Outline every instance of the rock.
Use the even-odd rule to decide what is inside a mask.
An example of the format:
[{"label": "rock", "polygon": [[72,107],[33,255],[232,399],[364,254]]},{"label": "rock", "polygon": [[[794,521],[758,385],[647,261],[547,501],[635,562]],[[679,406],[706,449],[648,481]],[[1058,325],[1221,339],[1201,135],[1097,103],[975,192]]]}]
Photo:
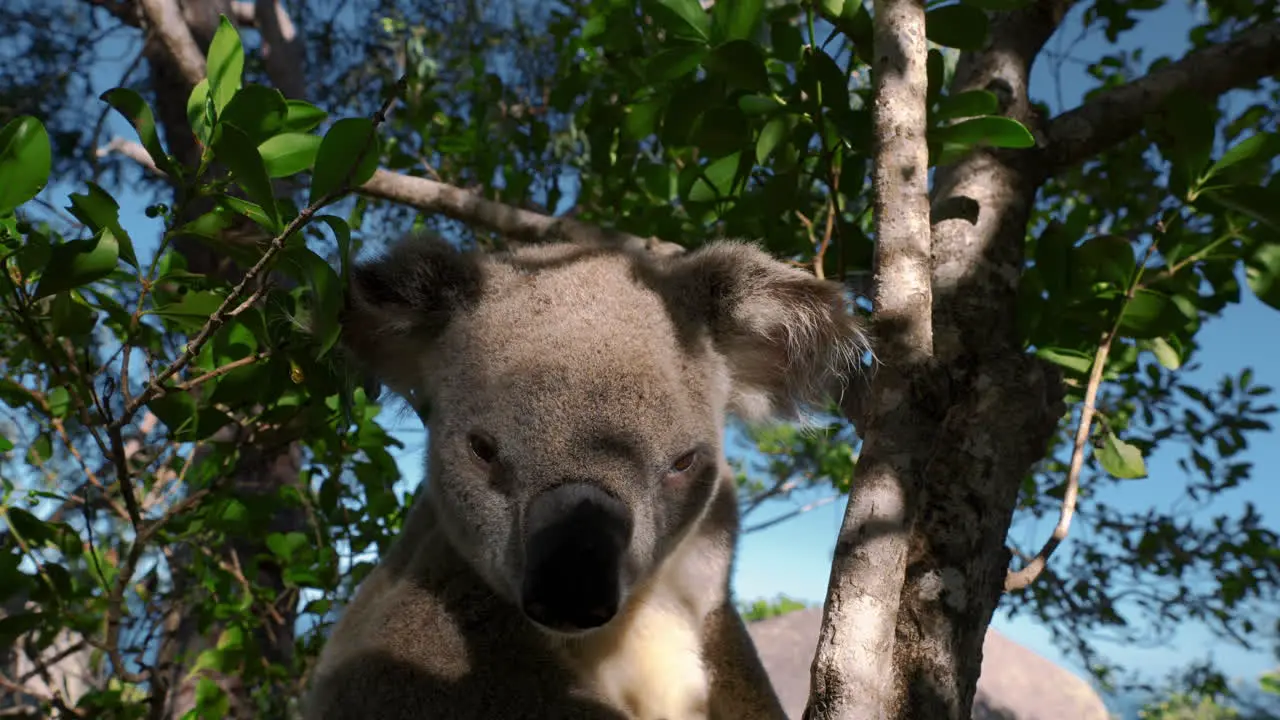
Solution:
[{"label": "rock", "polygon": [[[1083,679],[993,630],[988,630],[984,648],[984,656],[974,704],[973,720],[1108,720],[1110,715],[1098,693]],[[810,608],[747,624],[763,663],[790,718],[800,720],[808,695],[811,664],[822,618],[822,608]]]}]

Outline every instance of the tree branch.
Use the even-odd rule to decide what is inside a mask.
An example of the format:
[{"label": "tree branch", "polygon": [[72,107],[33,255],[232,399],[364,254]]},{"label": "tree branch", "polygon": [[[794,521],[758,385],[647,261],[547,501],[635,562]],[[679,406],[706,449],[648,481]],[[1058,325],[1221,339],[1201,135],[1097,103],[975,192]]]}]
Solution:
[{"label": "tree branch", "polygon": [[138,0],[146,16],[150,30],[161,44],[189,85],[193,87],[206,77],[206,67],[205,58],[194,37],[175,0]]},{"label": "tree branch", "polygon": [[262,38],[262,54],[267,74],[272,82],[287,98],[300,99],[306,97],[305,74],[305,48],[294,24],[279,0],[255,0],[252,6],[255,24]]},{"label": "tree branch", "polygon": [[1193,92],[1209,101],[1232,89],[1244,87],[1280,71],[1280,22],[1271,22],[1244,32],[1231,41],[1191,53],[1180,60],[1124,85],[1103,92],[1084,104],[1053,119],[1048,128],[1047,170],[1051,176],[1094,156],[1140,131],[1146,115],[1156,110],[1173,93],[1181,90]]},{"label": "tree branch", "polygon": [[379,169],[359,190],[363,194],[411,206],[425,212],[434,212],[468,224],[485,227],[512,239],[531,243],[564,240],[579,242],[601,242],[664,254],[683,252],[682,246],[652,238],[646,238],[564,217],[549,216],[486,199],[475,193],[447,184],[420,177],[410,176]]},{"label": "tree branch", "polygon": [[894,705],[895,629],[907,562],[909,532],[931,442],[916,392],[928,381],[933,353],[930,272],[931,239],[929,221],[926,127],[927,53],[924,0],[876,0],[873,14],[875,44],[873,130],[877,143],[874,160],[876,269],[873,319],[882,365],[872,382],[870,422],[836,547],[816,655],[812,665],[811,696],[805,715],[806,720],[892,717]]}]

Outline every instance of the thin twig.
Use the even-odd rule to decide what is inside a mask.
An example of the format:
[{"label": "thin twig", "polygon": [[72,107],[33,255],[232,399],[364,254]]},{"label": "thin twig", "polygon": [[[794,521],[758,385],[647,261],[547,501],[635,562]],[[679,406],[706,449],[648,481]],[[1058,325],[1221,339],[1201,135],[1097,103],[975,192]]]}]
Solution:
[{"label": "thin twig", "polygon": [[1068,535],[1078,497],[1079,487],[1079,478],[1083,465],[1085,448],[1088,442],[1096,410],[1095,402],[1111,347],[1119,333],[1120,321],[1128,304],[1132,301],[1141,285],[1140,281],[1143,269],[1155,250],[1156,244],[1153,239],[1137,270],[1137,274],[1127,291],[1119,313],[1096,351],[1081,410],[1081,414],[1074,440],[1074,445],[1068,472],[1066,488],[1061,503],[1059,520],[1052,534],[1038,553],[1019,570],[1007,572],[1004,588],[1005,592],[1013,592],[1029,586],[1044,570],[1051,555]]}]

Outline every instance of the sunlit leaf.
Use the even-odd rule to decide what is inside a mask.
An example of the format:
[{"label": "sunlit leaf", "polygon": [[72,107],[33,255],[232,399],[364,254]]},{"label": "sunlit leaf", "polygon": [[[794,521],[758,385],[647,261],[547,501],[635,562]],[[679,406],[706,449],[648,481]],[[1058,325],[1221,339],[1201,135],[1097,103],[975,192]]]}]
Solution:
[{"label": "sunlit leaf", "polygon": [[218,27],[210,44],[207,56],[207,77],[210,89],[209,94],[212,99],[216,111],[220,114],[241,87],[244,64],[244,55],[242,43],[237,31],[225,15],[221,15]]},{"label": "sunlit leaf", "polygon": [[158,169],[172,177],[178,173],[178,169],[161,144],[154,116],[152,109],[141,95],[129,88],[114,88],[103,93],[100,97],[129,121],[137,133],[139,140]]},{"label": "sunlit leaf", "polygon": [[652,16],[655,22],[675,37],[706,42],[710,41],[710,18],[698,0],[644,0],[643,4],[648,14]]},{"label": "sunlit leaf", "polygon": [[107,276],[117,267],[120,250],[119,243],[110,229],[103,229],[94,238],[71,241],[55,245],[51,248],[51,255],[34,293],[36,299],[91,283]]},{"label": "sunlit leaf", "polygon": [[1144,459],[1141,452],[1138,448],[1119,439],[1112,432],[1106,432],[1101,447],[1096,448],[1095,455],[1103,469],[1114,477],[1121,479],[1137,479],[1146,477],[1147,473]]},{"label": "sunlit leaf", "polygon": [[258,146],[258,151],[262,158],[268,176],[272,178],[288,177],[310,169],[313,165],[323,138],[312,134],[287,132],[276,135],[266,140]]},{"label": "sunlit leaf", "polygon": [[42,123],[34,117],[24,115],[13,119],[0,129],[0,216],[35,197],[47,184],[51,169],[52,153],[49,137]]},{"label": "sunlit leaf", "polygon": [[367,181],[376,172],[379,155],[378,139],[372,121],[365,118],[344,118],[333,125],[325,135],[318,149],[313,171],[309,202],[313,204],[330,195],[341,191],[345,185],[356,187]]}]

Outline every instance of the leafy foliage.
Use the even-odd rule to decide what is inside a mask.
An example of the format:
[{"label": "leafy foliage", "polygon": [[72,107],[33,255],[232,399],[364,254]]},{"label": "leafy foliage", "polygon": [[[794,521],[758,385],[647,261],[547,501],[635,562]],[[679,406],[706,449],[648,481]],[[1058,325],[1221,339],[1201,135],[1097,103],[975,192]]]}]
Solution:
[{"label": "leafy foliage", "polygon": [[[426,224],[481,248],[505,242],[487,229],[350,194],[378,170],[428,177],[497,201],[695,245],[719,234],[759,238],[773,254],[855,286],[869,273],[873,241],[869,171],[872,37],[868,5],[854,0],[717,2],[708,12],[697,0],[577,0],[560,4],[353,2],[349,19],[330,19],[316,0],[295,19],[310,48],[309,99],[286,97],[271,80],[252,39],[223,18],[207,38],[207,78],[181,97],[121,79],[95,110],[125,119],[157,172],[139,180],[131,162],[87,162],[104,138],[85,131],[90,110],[48,106],[32,89],[64,94],[86,74],[69,49],[91,45],[92,23],[54,24],[44,4],[19,0],[0,9],[6,36],[48,38],[15,68],[0,101],[0,293],[3,297],[0,450],[5,542],[0,552],[0,644],[48,658],[66,633],[91,640],[87,689],[34,694],[33,702],[96,717],[140,717],[186,684],[198,715],[288,716],[323,641],[323,629],[397,531],[411,495],[395,487],[397,438],[337,349],[337,314],[350,258],[371,238]],[[1101,379],[1095,428],[1088,439],[1080,514],[1093,536],[1052,561],[1048,574],[1008,606],[1035,614],[1100,669],[1090,633],[1127,630],[1138,613],[1164,632],[1191,620],[1243,641],[1255,635],[1250,607],[1277,598],[1280,541],[1255,508],[1207,517],[1157,508],[1136,515],[1109,504],[1106,491],[1123,483],[1156,483],[1146,460],[1158,451],[1182,451],[1188,501],[1201,502],[1252,480],[1242,455],[1276,410],[1247,369],[1209,388],[1186,381],[1202,326],[1250,294],[1280,309],[1280,187],[1276,183],[1276,97],[1231,114],[1220,106],[1175,96],[1141,134],[1047,184],[1028,234],[1019,303],[1024,347],[1062,370],[1077,409],[1095,368]],[[930,3],[929,147],[933,166],[951,163],[978,148],[1027,149],[1036,136],[1001,113],[1001,99],[988,90],[951,91],[957,51],[984,45],[994,15],[1026,4],[1021,0]],[[809,428],[743,429],[753,451],[739,458],[743,510],[813,487],[843,494],[856,479],[857,439],[844,420]],[[1052,514],[1063,496],[1076,415],[1069,412],[1047,457],[1025,481],[1021,516]],[[1192,39],[1201,46],[1274,10],[1217,3]],[[1116,39],[1153,3],[1096,0],[1083,13]],[[1101,90],[1132,77],[1135,53],[1116,53],[1092,67]],[[151,195],[147,223],[126,221],[123,201],[137,180]],[[74,184],[63,215],[39,202],[53,178]],[[751,618],[795,605],[787,598],[742,609]],[[235,273],[197,261],[200,252],[231,258]],[[384,121],[374,110],[392,96],[399,103]],[[81,34],[77,44],[40,27]]]}]

